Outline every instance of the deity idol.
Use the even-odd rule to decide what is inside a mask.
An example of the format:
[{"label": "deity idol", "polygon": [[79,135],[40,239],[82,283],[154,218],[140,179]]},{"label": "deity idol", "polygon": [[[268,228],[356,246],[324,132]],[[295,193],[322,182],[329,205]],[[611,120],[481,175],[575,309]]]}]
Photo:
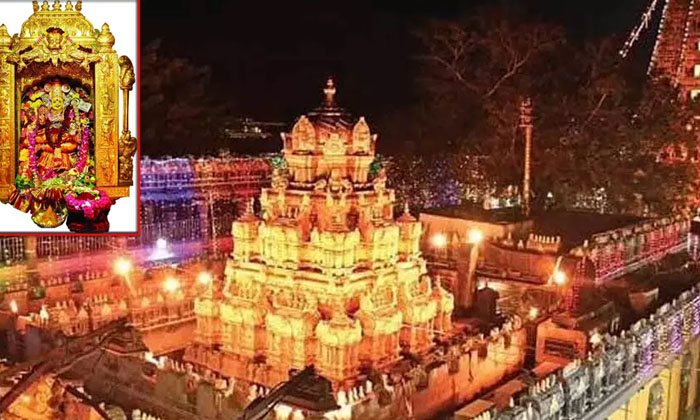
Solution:
[{"label": "deity idol", "polygon": [[77,101],[73,101],[73,108],[68,113],[68,118],[64,120],[63,129],[60,140],[60,147],[59,152],[55,152],[54,169],[56,172],[66,170],[70,170],[74,163],[71,159],[71,157],[77,149],[80,140],[79,117],[79,111],[77,107]]},{"label": "deity idol", "polygon": [[48,116],[49,110],[45,105],[40,105],[37,110],[36,130],[35,139],[36,143],[35,152],[38,158],[37,166],[42,169],[51,168],[53,160],[53,148],[49,145],[46,132],[48,127]]},{"label": "deity idol", "polygon": [[[79,111],[77,107],[77,101],[74,101],[72,107],[66,107],[64,95],[61,85],[55,84],[51,89],[51,107],[48,114],[50,125],[48,129],[48,142],[51,147],[52,155],[45,158],[43,154],[40,163],[40,167],[51,168],[57,173],[71,169],[74,162],[71,158],[78,146],[79,131]],[[66,86],[63,90],[68,90]]]}]

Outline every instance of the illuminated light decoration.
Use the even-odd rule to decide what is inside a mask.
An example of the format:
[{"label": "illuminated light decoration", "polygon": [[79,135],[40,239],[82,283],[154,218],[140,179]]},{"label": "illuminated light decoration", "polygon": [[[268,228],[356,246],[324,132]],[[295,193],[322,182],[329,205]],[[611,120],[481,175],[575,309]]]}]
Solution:
[{"label": "illuminated light decoration", "polygon": [[132,264],[130,260],[126,258],[122,257],[115,262],[114,266],[114,270],[117,275],[124,277],[128,276],[132,269]]},{"label": "illuminated light decoration", "polygon": [[649,328],[643,332],[641,339],[641,373],[644,378],[649,377],[652,371],[654,366],[655,357],[655,349],[654,347],[655,341],[653,337],[653,328]]},{"label": "illuminated light decoration", "polygon": [[565,308],[568,313],[573,314],[577,313],[580,306],[581,284],[585,277],[585,266],[587,259],[585,257],[576,263],[575,271],[569,288],[565,296]]},{"label": "illuminated light decoration", "polygon": [[[699,20],[696,11],[696,0],[666,2],[649,69],[649,74],[653,72],[659,75],[668,77],[674,85],[678,86],[682,100],[687,101],[695,97],[700,87],[700,79],[692,72],[700,62],[698,55],[698,50],[700,43],[700,35],[698,31]],[[682,149],[679,156],[670,155],[671,159],[683,159],[688,156]]]},{"label": "illuminated light decoration", "polygon": [[554,283],[559,286],[563,286],[567,282],[567,278],[566,274],[562,271],[560,270],[556,270],[553,275],[552,278]]},{"label": "illuminated light decoration", "polygon": [[198,274],[197,279],[200,284],[204,285],[208,285],[212,283],[213,279],[210,273],[206,272],[202,272]]},{"label": "illuminated light decoration", "polygon": [[49,319],[49,314],[45,305],[42,305],[41,309],[39,313],[40,320],[43,322],[47,322]]},{"label": "illuminated light decoration", "polygon": [[176,291],[181,288],[180,287],[180,281],[177,279],[173,277],[169,277],[164,281],[163,286],[164,290],[171,293]]},{"label": "illuminated light decoration", "polygon": [[482,242],[484,238],[484,236],[483,232],[479,229],[474,228],[476,229],[470,229],[468,233],[468,242],[471,244],[477,244]]},{"label": "illuminated light decoration", "polygon": [[694,336],[700,334],[700,296],[696,296],[692,301],[693,321],[692,327],[692,331]]},{"label": "illuminated light decoration", "polygon": [[12,300],[11,300],[10,304],[9,304],[11,312],[14,314],[17,314],[18,312],[18,307],[17,303],[14,299]]},{"label": "illuminated light decoration", "polygon": [[[686,20],[685,28],[681,45],[681,52],[679,60],[676,69],[674,79],[678,84],[683,76],[683,67],[685,64],[685,60],[687,45],[688,36],[691,29],[692,18],[694,5],[695,0],[690,0],[688,7],[688,16]],[[698,28],[693,28],[696,30]]]},{"label": "illuminated light decoration", "polygon": [[[278,165],[272,175],[270,187],[262,190],[257,213],[249,203],[244,214],[231,225],[236,247],[228,258],[222,294],[202,293],[195,302],[196,322],[195,340],[203,351],[191,355],[190,361],[217,369],[201,357],[218,347],[225,363],[241,367],[241,375],[253,379],[244,367],[263,354],[270,385],[277,383],[274,378],[287,378],[289,369],[314,364],[322,375],[337,384],[355,378],[362,360],[372,364],[389,363],[399,360],[401,347],[416,353],[428,352],[433,346],[435,334],[451,331],[452,295],[429,278],[422,269],[425,263],[420,251],[421,225],[409,212],[395,216],[397,193],[388,187],[389,177],[383,168],[372,175],[376,137],[363,117],[355,119],[334,104],[335,85],[329,80],[324,91],[326,98],[324,105],[298,118],[289,133],[283,133],[283,154],[287,165]],[[374,273],[381,276],[383,282],[356,289],[346,287]],[[446,246],[449,238],[443,234],[436,245]],[[320,282],[336,285],[334,291],[318,286]],[[269,295],[271,281],[275,281],[274,292]]]},{"label": "illuminated light decoration", "polygon": [[538,317],[539,313],[539,309],[535,307],[531,307],[528,312],[528,317],[532,320],[536,319]]},{"label": "illuminated light decoration", "polygon": [[683,344],[682,323],[682,311],[677,311],[673,313],[671,322],[670,331],[670,350],[674,353],[679,353],[682,348]]},{"label": "illuminated light decoration", "polygon": [[632,46],[636,43],[640,36],[643,31],[648,28],[651,22],[652,16],[657,6],[658,0],[651,0],[651,1],[647,8],[641,17],[641,21],[631,32],[627,40],[622,48],[618,53],[624,58],[627,56]]},{"label": "illuminated light decoration", "polygon": [[162,238],[160,238],[156,241],[156,245],[154,250],[151,254],[148,260],[152,262],[156,261],[160,261],[172,258],[174,254],[169,248],[168,241]]},{"label": "illuminated light decoration", "polygon": [[432,236],[431,241],[432,245],[437,248],[444,248],[447,244],[447,239],[446,235],[442,233],[439,233]]},{"label": "illuminated light decoration", "polygon": [[596,346],[600,345],[602,342],[602,338],[600,334],[596,331],[591,335],[589,342],[590,340],[591,345]]},{"label": "illuminated light decoration", "polygon": [[[268,183],[271,167],[271,161],[280,154],[255,157],[237,157],[229,155],[223,155],[216,157],[184,158],[157,160],[143,158],[141,164],[141,235],[133,241],[138,245],[148,246],[167,234],[168,242],[195,241],[225,253],[232,251],[233,246],[230,229],[236,213],[230,209],[241,208],[240,204],[245,202],[248,198],[259,194],[261,188]],[[182,258],[179,253],[173,258]]]},{"label": "illuminated light decoration", "polygon": [[661,35],[664,31],[665,27],[665,23],[670,1],[666,0],[663,9],[656,38],[654,47],[652,52],[652,56],[648,67],[647,74],[651,74],[651,73],[657,64],[657,61],[660,54],[660,39]]}]

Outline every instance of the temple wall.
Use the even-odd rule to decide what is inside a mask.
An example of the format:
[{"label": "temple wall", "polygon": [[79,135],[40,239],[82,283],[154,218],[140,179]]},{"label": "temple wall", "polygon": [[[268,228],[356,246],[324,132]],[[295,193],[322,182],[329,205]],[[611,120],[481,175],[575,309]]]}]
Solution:
[{"label": "temple wall", "polygon": [[[649,380],[631,397],[625,402],[610,416],[607,420],[648,420],[652,418],[656,420],[685,420],[694,419],[700,402],[698,394],[700,375],[698,371],[698,366],[700,351],[700,338],[696,338],[689,345],[686,353],[680,355],[659,373]],[[684,366],[683,357],[687,357],[692,361]],[[658,411],[658,416],[653,416],[654,410]]]},{"label": "temple wall", "polygon": [[[526,333],[523,328],[509,332],[502,332],[475,346],[464,345],[460,350],[461,354],[455,360],[448,357],[440,359],[426,355],[420,364],[402,374],[389,367],[379,370],[385,373],[386,387],[374,382],[373,391],[352,399],[336,414],[338,419],[344,418],[351,413],[353,420],[393,420],[405,414],[406,406],[411,406],[415,420],[430,419],[440,413],[453,410],[493,388],[503,380],[521,370],[524,362],[526,345]],[[185,360],[194,363],[198,370],[211,369],[226,377],[237,377],[236,384],[248,383],[251,388],[258,388],[260,383],[270,386],[287,379],[283,373],[262,365],[249,364],[225,353],[215,352],[200,346],[187,347]],[[336,391],[349,395],[357,392],[343,382]]]},{"label": "temple wall", "polygon": [[167,353],[184,348],[191,343],[194,336],[195,326],[195,320],[191,319],[188,321],[164,328],[156,328],[142,333],[144,342],[152,354],[158,355]]},{"label": "temple wall", "polygon": [[428,419],[446,410],[451,410],[465,404],[481,394],[494,387],[506,377],[519,371],[523,366],[526,344],[526,334],[524,329],[512,332],[510,345],[506,347],[503,340],[488,346],[486,354],[480,356],[478,350],[473,349],[459,357],[459,370],[455,373],[450,373],[448,364],[444,364],[431,371],[428,376],[428,387],[413,394],[411,400],[416,420]]}]

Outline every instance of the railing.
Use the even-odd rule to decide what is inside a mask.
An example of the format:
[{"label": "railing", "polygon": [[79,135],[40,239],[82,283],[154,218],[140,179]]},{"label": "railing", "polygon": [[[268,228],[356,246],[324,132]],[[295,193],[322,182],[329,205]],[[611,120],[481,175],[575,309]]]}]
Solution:
[{"label": "railing", "polygon": [[[609,346],[590,353],[588,360],[571,362],[580,364],[590,382],[586,384],[587,391],[584,404],[588,409],[571,415],[570,406],[578,403],[565,396],[563,402],[554,409],[550,407],[537,407],[533,410],[528,404],[534,399],[557,386],[567,387],[567,383],[562,378],[569,366],[557,372],[545,382],[551,384],[544,390],[541,384],[530,389],[530,394],[521,399],[517,404],[496,415],[496,420],[519,418],[523,420],[533,420],[537,415],[532,413],[543,408],[546,412],[542,417],[553,418],[568,418],[568,420],[605,420],[624,405],[644,386],[686,352],[690,344],[700,336],[700,283],[690,290],[683,293],[674,303],[664,305],[654,314],[647,319],[640,320],[629,330],[614,338],[610,337]],[[616,376],[611,364],[621,358],[626,367],[624,374],[626,379]],[[603,365],[603,377],[598,379],[604,386],[596,392],[592,392],[591,388],[596,386],[593,377],[598,375],[596,366]],[[689,375],[688,371],[680,375]]]}]

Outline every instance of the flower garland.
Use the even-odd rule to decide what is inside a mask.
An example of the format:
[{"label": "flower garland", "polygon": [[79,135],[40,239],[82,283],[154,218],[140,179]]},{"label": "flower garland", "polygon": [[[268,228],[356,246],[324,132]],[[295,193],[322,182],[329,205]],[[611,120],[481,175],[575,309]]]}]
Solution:
[{"label": "flower garland", "polygon": [[82,133],[81,143],[78,150],[78,156],[79,154],[78,160],[76,164],[76,168],[78,172],[82,172],[86,164],[88,156],[89,145],[90,135],[90,131],[86,126]]},{"label": "flower garland", "polygon": [[78,192],[72,191],[68,192],[65,196],[66,203],[73,208],[82,210],[86,217],[91,220],[95,220],[95,212],[108,208],[111,204],[110,200],[106,192],[102,190],[96,189],[93,195],[99,195],[99,198],[95,199],[79,199],[75,194]]}]

